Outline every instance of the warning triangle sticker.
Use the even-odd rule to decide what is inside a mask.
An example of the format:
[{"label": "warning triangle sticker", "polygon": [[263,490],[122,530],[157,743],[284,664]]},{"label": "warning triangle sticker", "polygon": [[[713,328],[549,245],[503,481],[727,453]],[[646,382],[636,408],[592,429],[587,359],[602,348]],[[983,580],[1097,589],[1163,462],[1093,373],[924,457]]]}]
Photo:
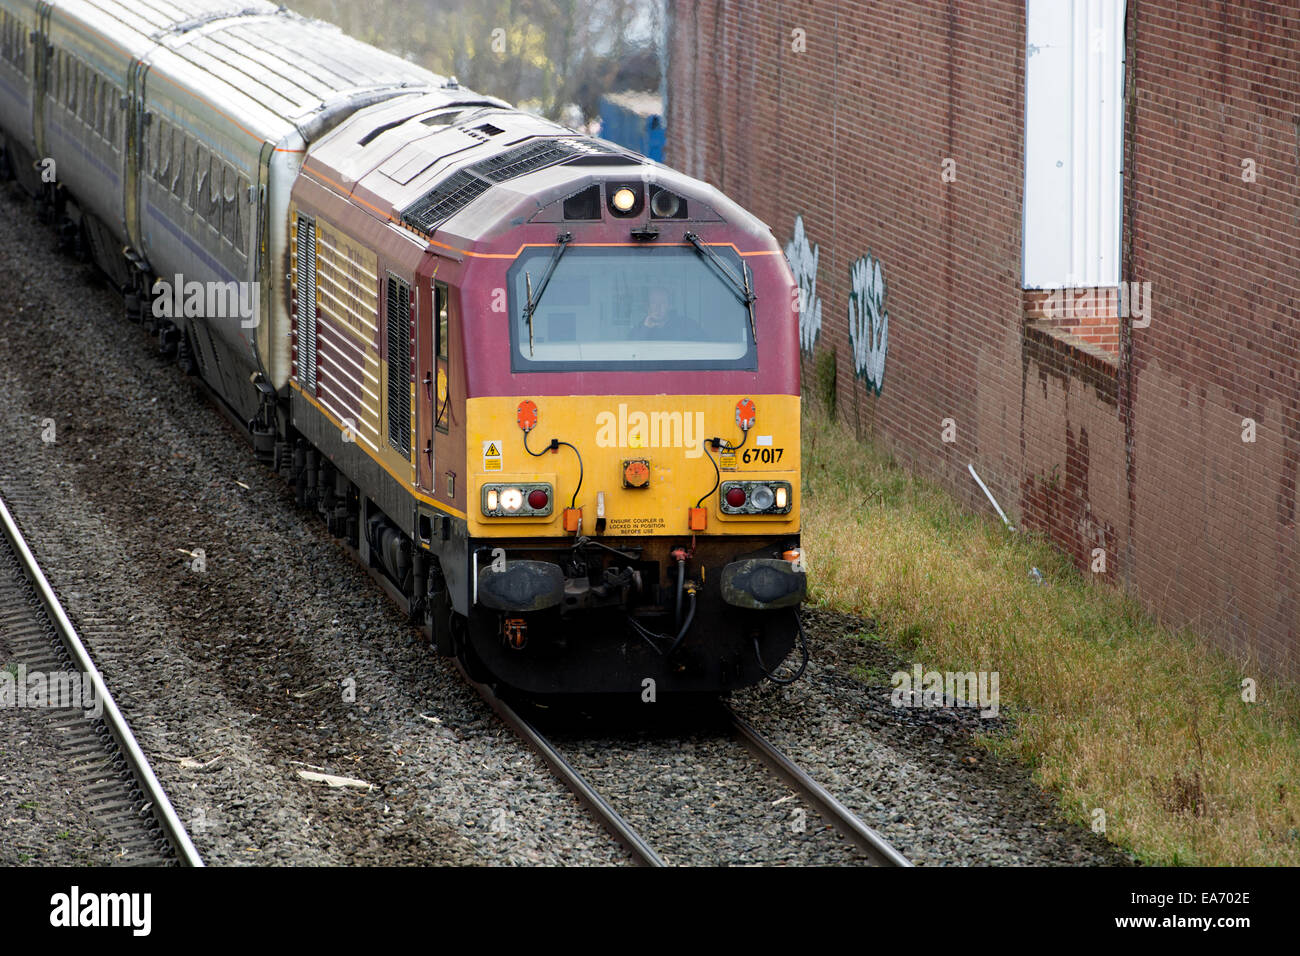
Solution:
[{"label": "warning triangle sticker", "polygon": [[495,442],[490,442],[484,452],[485,456],[492,457],[496,457],[500,455],[500,453]]}]

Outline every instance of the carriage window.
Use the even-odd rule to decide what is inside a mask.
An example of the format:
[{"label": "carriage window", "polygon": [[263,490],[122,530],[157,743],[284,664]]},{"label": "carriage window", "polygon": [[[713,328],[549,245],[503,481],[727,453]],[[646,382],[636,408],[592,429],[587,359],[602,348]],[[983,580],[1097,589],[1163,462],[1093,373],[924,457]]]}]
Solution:
[{"label": "carriage window", "polygon": [[225,240],[237,249],[241,246],[239,234],[239,222],[238,183],[235,171],[229,164],[224,164],[223,173],[223,197],[221,217],[222,233]]},{"label": "carriage window", "polygon": [[213,154],[208,154],[209,177],[206,209],[204,215],[206,220],[218,234],[222,234],[223,185],[222,181],[223,173],[223,162]]},{"label": "carriage window", "polygon": [[252,186],[248,179],[241,175],[238,180],[237,198],[238,220],[238,232],[237,247],[241,256],[247,256],[247,238],[249,234],[249,221],[251,213],[252,201],[249,197]]},{"label": "carriage window", "polygon": [[179,128],[173,127],[172,132],[172,138],[171,189],[176,199],[184,201],[188,206],[191,202],[189,178],[187,174],[187,163],[193,151],[187,136]]},{"label": "carriage window", "polygon": [[206,205],[207,179],[209,168],[206,151],[201,145],[194,146],[187,205],[201,214],[205,211]]},{"label": "carriage window", "polygon": [[90,72],[88,83],[88,94],[84,120],[95,133],[100,131],[100,85],[98,73]]},{"label": "carriage window", "polygon": [[112,97],[112,88],[105,79],[100,82],[100,116],[98,129],[102,138],[111,142],[110,127],[110,122],[115,104]]},{"label": "carriage window", "polygon": [[[719,269],[722,264],[742,283],[742,260],[728,247],[711,247],[723,263],[713,263],[691,246],[655,246],[613,249],[577,247],[566,250],[543,290],[542,281],[556,250],[549,246],[529,248],[510,270],[512,361],[514,371],[658,369],[756,369],[756,354],[748,312],[731,281]],[[529,282],[537,304],[530,324],[525,316]]]},{"label": "carriage window", "polygon": [[106,95],[108,99],[108,106],[107,139],[113,145],[115,152],[118,148],[117,131],[117,121],[122,93],[115,86],[106,87]]},{"label": "carriage window", "polygon": [[159,183],[166,189],[170,188],[172,180],[173,152],[173,127],[165,121],[159,121],[158,128],[156,166],[157,164],[156,177]]},{"label": "carriage window", "polygon": [[3,25],[2,34],[0,38],[0,56],[21,72],[26,68],[24,63],[27,38],[26,31],[22,22],[7,12],[0,12],[0,21]]}]

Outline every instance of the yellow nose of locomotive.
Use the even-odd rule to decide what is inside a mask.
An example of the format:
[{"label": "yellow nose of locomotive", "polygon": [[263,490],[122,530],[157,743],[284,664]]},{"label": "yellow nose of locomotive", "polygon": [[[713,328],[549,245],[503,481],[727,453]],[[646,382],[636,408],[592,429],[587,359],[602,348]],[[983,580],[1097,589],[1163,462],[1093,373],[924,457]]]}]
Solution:
[{"label": "yellow nose of locomotive", "polygon": [[574,396],[477,398],[468,400],[468,458],[471,475],[469,530],[473,537],[539,537],[573,535],[632,537],[696,534],[796,534],[799,527],[799,399],[794,395],[657,396]]}]

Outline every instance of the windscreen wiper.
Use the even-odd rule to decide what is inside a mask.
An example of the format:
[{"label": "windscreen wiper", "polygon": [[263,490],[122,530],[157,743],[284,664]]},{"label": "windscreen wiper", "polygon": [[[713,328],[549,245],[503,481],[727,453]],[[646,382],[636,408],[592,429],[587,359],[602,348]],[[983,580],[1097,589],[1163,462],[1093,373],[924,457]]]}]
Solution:
[{"label": "windscreen wiper", "polygon": [[741,278],[737,278],[730,266],[694,233],[686,233],[684,238],[691,243],[704,260],[713,265],[718,271],[731,285],[741,301],[747,308],[750,327],[754,343],[757,344],[756,327],[753,304],[757,297],[753,291],[748,266],[741,260]]},{"label": "windscreen wiper", "polygon": [[524,314],[529,333],[529,354],[531,359],[534,353],[533,342],[533,316],[540,303],[543,294],[569,243],[573,238],[571,233],[565,233],[557,236],[557,244],[546,270],[541,279],[536,297],[533,296],[531,277],[527,270],[525,273],[527,301]]}]

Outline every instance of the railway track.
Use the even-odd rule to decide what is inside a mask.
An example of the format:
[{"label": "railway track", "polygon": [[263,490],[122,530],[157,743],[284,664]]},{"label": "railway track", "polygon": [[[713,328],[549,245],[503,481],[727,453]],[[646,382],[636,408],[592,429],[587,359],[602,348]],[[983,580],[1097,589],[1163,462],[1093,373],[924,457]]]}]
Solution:
[{"label": "railway track", "polygon": [[755,728],[723,703],[723,714],[730,721],[733,732],[748,750],[792,789],[829,824],[864,853],[873,865],[906,867],[912,864],[879,834],[868,826]]},{"label": "railway track", "polygon": [[[718,718],[739,743],[771,773],[863,854],[872,865],[907,867],[913,865],[880,835],[867,825],[755,728],[720,701]],[[628,821],[540,729],[487,686],[464,676],[509,727],[533,748],[557,777],[588,809],[613,838],[623,846],[638,864],[653,867],[669,865],[655,848]]]},{"label": "railway track", "polygon": [[8,665],[25,667],[28,673],[79,675],[83,685],[89,681],[100,716],[88,717],[80,705],[48,710],[50,725],[60,740],[60,756],[65,759],[73,777],[84,786],[85,804],[113,845],[120,848],[119,860],[126,865],[204,865],[198,853],[76,631],[27,544],[6,502],[0,497],[0,645],[7,653]]}]

